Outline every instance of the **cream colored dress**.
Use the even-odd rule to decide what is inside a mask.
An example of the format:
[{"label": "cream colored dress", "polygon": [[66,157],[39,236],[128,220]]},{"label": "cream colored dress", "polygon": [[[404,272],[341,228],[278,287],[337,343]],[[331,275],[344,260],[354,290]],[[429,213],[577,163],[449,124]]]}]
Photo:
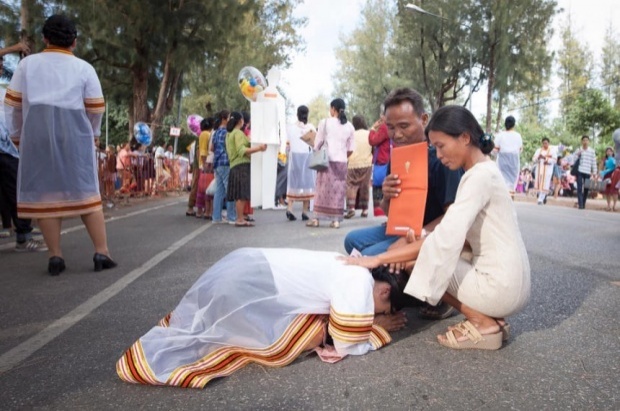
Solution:
[{"label": "cream colored dress", "polygon": [[[448,209],[442,221],[424,242],[405,292],[433,305],[437,304],[446,291],[466,305],[486,315],[498,318],[514,314],[524,307],[530,297],[530,269],[527,253],[521,237],[515,210],[501,174],[493,161],[487,161],[476,164],[463,175],[458,188],[455,201]],[[461,253],[466,239],[473,252],[467,256]]]}]

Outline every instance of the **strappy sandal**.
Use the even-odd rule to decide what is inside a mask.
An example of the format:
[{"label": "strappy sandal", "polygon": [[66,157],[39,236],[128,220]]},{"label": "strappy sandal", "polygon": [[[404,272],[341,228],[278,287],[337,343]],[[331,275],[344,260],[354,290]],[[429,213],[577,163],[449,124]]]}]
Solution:
[{"label": "strappy sandal", "polygon": [[368,216],[368,210],[364,210],[364,212],[363,210],[360,216],[363,218],[367,218]]},{"label": "strappy sandal", "polygon": [[502,341],[507,341],[510,337],[510,328],[511,330],[510,324],[506,322],[502,325],[498,323],[499,326],[502,333]]},{"label": "strappy sandal", "polygon": [[350,209],[344,214],[344,218],[347,219],[353,218],[355,215],[355,210]]},{"label": "strappy sandal", "polygon": [[[457,324],[450,330],[444,334],[446,340],[438,339],[439,344],[446,347],[454,349],[469,349],[496,350],[502,347],[502,332],[501,330],[495,333],[482,335],[470,321],[466,320]],[[468,340],[462,341],[458,341],[454,331],[460,332]]]},{"label": "strappy sandal", "polygon": [[317,219],[312,219],[306,223],[306,226],[309,227],[319,227],[319,220]]},{"label": "strappy sandal", "polygon": [[[503,325],[498,322],[497,322],[500,329],[502,333],[502,341],[506,341],[509,340],[511,333],[511,327],[509,323],[505,322]],[[450,327],[447,329],[451,330],[455,329],[455,327]]]},{"label": "strappy sandal", "polygon": [[332,221],[330,224],[330,228],[332,228],[339,229],[340,227],[340,223],[337,221]]}]

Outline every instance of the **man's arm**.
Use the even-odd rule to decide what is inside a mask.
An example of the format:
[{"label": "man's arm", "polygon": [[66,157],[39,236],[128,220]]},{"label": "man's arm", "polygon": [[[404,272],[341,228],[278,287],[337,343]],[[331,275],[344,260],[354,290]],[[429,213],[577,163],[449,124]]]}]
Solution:
[{"label": "man's arm", "polygon": [[[19,107],[11,107],[10,111],[10,118],[6,119],[12,123],[7,125],[11,134],[11,141],[19,148],[19,139],[21,132],[21,124],[22,118],[21,105],[21,101],[19,101]],[[7,54],[14,53],[21,53],[26,56],[30,53],[30,49],[25,42],[20,42],[11,46],[0,49],[0,58]],[[4,104],[6,103],[0,100],[0,104]],[[18,126],[15,129],[13,125]],[[11,105],[15,106],[15,103]]]},{"label": "man's arm", "polygon": [[25,55],[27,55],[30,53],[30,49],[27,44],[23,42],[19,42],[11,46],[3,48],[0,49],[0,57],[2,57],[7,54],[14,53],[20,53],[20,52]]},{"label": "man's arm", "polygon": [[368,141],[371,146],[376,146],[380,145],[383,141],[387,140],[389,137],[387,130],[387,127],[382,127],[383,123],[378,120],[373,126],[369,132]]}]

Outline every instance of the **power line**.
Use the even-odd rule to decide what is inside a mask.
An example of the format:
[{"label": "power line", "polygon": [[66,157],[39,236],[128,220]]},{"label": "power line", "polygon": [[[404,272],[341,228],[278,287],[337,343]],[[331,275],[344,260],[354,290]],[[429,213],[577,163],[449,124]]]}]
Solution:
[{"label": "power line", "polygon": [[560,97],[544,99],[538,102],[524,105],[519,107],[513,108],[509,108],[510,111],[517,111],[523,109],[544,105],[555,101],[562,100],[567,97],[573,97],[585,93],[586,91],[594,89],[605,93],[605,88],[615,85],[620,85],[620,80],[615,80],[615,81],[605,84],[598,88],[592,87],[585,88],[580,90],[569,92],[562,95]]}]

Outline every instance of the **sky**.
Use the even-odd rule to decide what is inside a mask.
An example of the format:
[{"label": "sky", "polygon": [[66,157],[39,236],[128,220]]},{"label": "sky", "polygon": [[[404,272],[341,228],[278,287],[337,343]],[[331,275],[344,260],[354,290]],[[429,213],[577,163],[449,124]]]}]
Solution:
[{"label": "sky", "polygon": [[[308,104],[311,99],[322,93],[329,99],[333,98],[332,75],[337,69],[334,49],[339,45],[339,36],[348,34],[360,24],[361,11],[367,0],[305,0],[305,3],[297,8],[296,15],[309,18],[308,25],[299,32],[306,42],[306,52],[295,55],[291,67],[283,71],[281,84],[294,107],[303,104]],[[574,31],[583,38],[593,53],[595,60],[599,60],[605,32],[613,18],[620,18],[620,0],[558,0],[558,6],[565,10],[556,16],[554,22],[555,34],[550,43],[551,49],[557,49],[560,44],[558,36],[560,25],[565,22],[569,11]],[[485,111],[487,89],[483,88],[474,95],[472,111],[478,115]],[[620,25],[616,30],[620,37]],[[553,114],[555,107],[550,107]]]}]

